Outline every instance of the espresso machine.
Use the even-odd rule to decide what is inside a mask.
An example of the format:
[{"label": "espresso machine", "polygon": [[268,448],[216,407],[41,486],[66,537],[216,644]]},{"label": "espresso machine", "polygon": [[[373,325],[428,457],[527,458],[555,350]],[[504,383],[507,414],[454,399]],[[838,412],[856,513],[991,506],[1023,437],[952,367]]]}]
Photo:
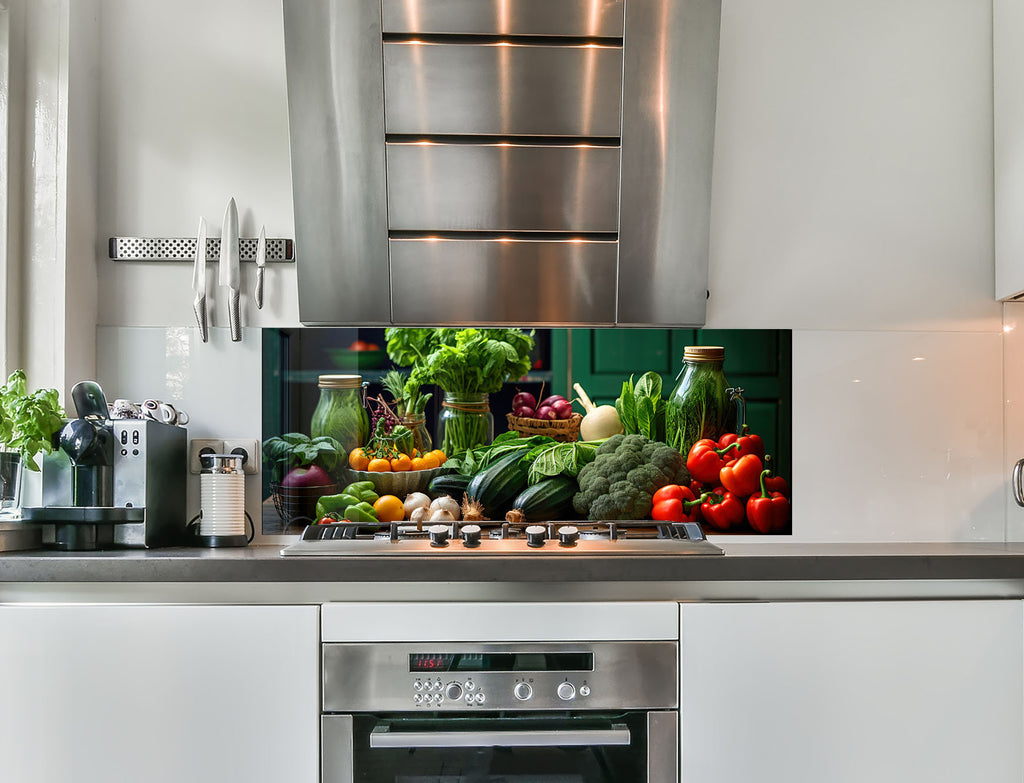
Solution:
[{"label": "espresso machine", "polygon": [[69,420],[59,434],[59,447],[44,458],[42,470],[42,506],[22,508],[23,521],[43,524],[43,543],[65,550],[89,550],[116,547],[156,547],[183,544],[186,521],[187,432],[185,428],[149,419],[111,419],[103,390],[94,381],[83,381],[74,386],[71,394],[78,418]]}]

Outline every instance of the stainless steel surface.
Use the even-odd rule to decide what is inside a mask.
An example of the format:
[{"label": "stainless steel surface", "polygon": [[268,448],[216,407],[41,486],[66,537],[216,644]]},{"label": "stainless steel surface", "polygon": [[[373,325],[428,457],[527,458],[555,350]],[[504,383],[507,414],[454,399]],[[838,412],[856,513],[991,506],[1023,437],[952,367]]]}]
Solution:
[{"label": "stainless steel surface", "polygon": [[445,547],[432,547],[428,539],[403,539],[393,542],[387,539],[340,539],[311,541],[300,540],[281,549],[280,554],[286,557],[328,557],[332,556],[377,557],[431,557],[455,559],[464,558],[474,559],[492,557],[539,557],[561,559],[577,557],[609,557],[722,556],[723,550],[707,541],[688,541],[672,539],[621,539],[616,541],[596,540],[581,540],[571,548],[559,546],[557,542],[549,542],[543,547],[528,547],[525,540],[520,538],[503,540],[484,537],[478,546],[468,547],[456,541]]},{"label": "stainless steel surface", "polygon": [[[527,708],[514,696],[514,685],[528,675],[534,690],[528,709],[532,711],[566,711],[567,703],[556,696],[556,688],[561,682],[585,683],[591,688],[590,696],[578,698],[570,707],[575,710],[668,709],[677,708],[678,644],[672,641],[614,642],[582,641],[574,644],[541,642],[504,644],[496,643],[331,643],[322,645],[323,705],[324,712],[407,712],[415,709],[416,681],[473,682],[473,693],[485,693],[484,705],[467,705],[464,700],[432,702],[429,711],[469,714],[487,710],[522,710]],[[507,652],[523,654],[536,653],[594,653],[593,671],[496,671],[431,673],[410,671],[410,655],[420,653],[441,654],[449,652],[492,654]]]},{"label": "stainless steel surface", "polygon": [[1024,457],[1016,462],[1013,469],[1012,479],[1011,483],[1014,499],[1018,505],[1024,507],[1024,486],[1022,486],[1022,472],[1024,472]]},{"label": "stainless steel surface", "polygon": [[[283,0],[296,231],[303,257],[298,270],[300,320],[305,324],[474,323],[655,325],[702,325],[705,318],[711,168],[717,73],[719,0],[540,1],[386,0],[383,6],[339,0]],[[534,238],[552,232],[563,238],[607,239],[618,244],[615,307],[578,306],[572,316],[551,317],[565,300],[538,306],[533,290],[516,297],[490,283],[491,264],[461,265],[457,274],[474,277],[474,307],[452,310],[449,289],[400,274],[393,252],[404,246],[392,241],[470,231],[498,237]],[[418,311],[406,316],[397,304],[417,298]]]},{"label": "stainless steel surface", "polygon": [[321,760],[322,780],[326,783],[354,783],[354,770],[351,762],[354,748],[353,731],[353,718],[349,715],[321,715]]},{"label": "stainless steel surface", "polygon": [[679,740],[679,713],[675,711],[666,711],[662,712],[648,712],[647,734],[649,751],[647,761],[647,783],[679,783],[679,753],[664,752],[666,748],[677,748]]},{"label": "stainless steel surface", "polygon": [[242,455],[236,454],[211,454],[200,454],[201,474],[244,474],[243,465],[243,459]]},{"label": "stainless steel surface", "polygon": [[192,287],[194,292],[193,307],[202,342],[208,342],[208,317],[206,305],[206,290],[207,284],[206,277],[207,225],[204,217],[200,217],[194,261]]},{"label": "stainless steel surface", "polygon": [[385,110],[386,132],[396,134],[471,134],[508,136],[527,135],[550,136],[619,137],[622,70],[622,49],[617,46],[595,45],[528,45],[513,43],[444,43],[406,41],[384,43]]},{"label": "stainless steel surface", "polygon": [[628,0],[625,13],[622,131],[622,187],[620,201],[618,323],[624,325],[660,324],[697,327],[705,322],[712,166],[717,90],[717,71],[721,0]]},{"label": "stainless steel surface", "polygon": [[238,218],[235,200],[231,197],[226,208],[223,222],[219,266],[219,284],[228,288],[228,310],[231,341],[241,341],[240,306],[240,284],[238,226]]},{"label": "stainless steel surface", "polygon": [[[390,244],[394,278],[403,282],[392,291],[395,324],[430,324],[438,322],[437,302],[445,301],[445,319],[452,323],[502,323],[517,325],[526,321],[537,324],[614,323],[616,261],[617,249],[613,241],[525,240],[393,239]],[[494,291],[506,293],[494,298]]]},{"label": "stainless steel surface", "polygon": [[385,723],[377,726],[370,732],[369,743],[370,748],[443,748],[466,747],[471,748],[494,747],[563,747],[629,745],[631,741],[629,729],[625,725],[614,724],[608,729],[567,729],[548,731],[429,731],[425,732],[403,731],[392,731],[389,725]]},{"label": "stainless steel surface", "polygon": [[256,265],[256,280],[254,294],[254,301],[257,309],[262,309],[263,305],[264,286],[264,282],[266,258],[266,238],[265,227],[261,226],[260,232],[257,243],[257,248],[255,261]]},{"label": "stainless steel surface", "polygon": [[40,526],[21,522],[0,520],[0,552],[8,552],[38,549],[42,547],[42,534]]},{"label": "stainless steel surface", "polygon": [[[619,150],[612,147],[479,144],[388,143],[387,147],[388,219],[390,230],[445,231],[467,231],[616,232],[618,225]],[[488,298],[488,303],[497,302],[506,292],[494,290]],[[405,284],[396,274],[396,284]]]},{"label": "stainless steel surface", "polygon": [[[122,262],[143,261],[175,262],[194,261],[197,250],[197,238],[110,237],[108,252],[110,260]],[[278,238],[267,238],[266,243],[266,262],[271,263],[294,263],[294,247],[292,239]],[[240,263],[255,262],[259,238],[239,238]],[[218,262],[220,256],[221,238],[207,236],[205,257],[207,262]]]},{"label": "stainless steel surface", "polygon": [[447,33],[497,35],[622,37],[622,0],[592,0],[588,2],[567,2],[563,0],[517,0],[513,3],[503,0],[383,0],[383,29],[390,33]]},{"label": "stainless steel surface", "polygon": [[300,316],[304,323],[388,324],[391,320],[384,140],[384,112],[381,11],[378,3],[322,0],[283,0],[292,176],[296,235],[301,259],[297,271]]}]

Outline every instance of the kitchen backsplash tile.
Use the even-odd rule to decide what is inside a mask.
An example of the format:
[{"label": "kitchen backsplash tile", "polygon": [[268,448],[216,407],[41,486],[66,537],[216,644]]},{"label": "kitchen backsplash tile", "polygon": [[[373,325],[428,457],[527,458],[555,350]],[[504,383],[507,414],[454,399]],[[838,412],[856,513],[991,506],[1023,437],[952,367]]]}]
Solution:
[{"label": "kitchen backsplash tile", "polygon": [[1003,435],[1003,486],[1006,512],[1006,540],[1015,542],[1024,541],[1024,509],[1017,505],[1013,499],[1011,489],[1012,469],[1017,460],[1024,458],[1024,302],[1006,302],[1004,306],[1003,361],[1004,420]]}]

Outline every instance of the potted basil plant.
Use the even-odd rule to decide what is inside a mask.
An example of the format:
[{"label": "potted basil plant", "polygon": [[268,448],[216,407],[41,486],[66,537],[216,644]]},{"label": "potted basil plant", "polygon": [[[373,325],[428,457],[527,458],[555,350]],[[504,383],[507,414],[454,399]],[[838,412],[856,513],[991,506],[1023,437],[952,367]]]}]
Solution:
[{"label": "potted basil plant", "polygon": [[26,374],[20,369],[13,372],[0,390],[0,513],[16,515],[20,506],[21,475],[25,468],[37,472],[41,469],[35,458],[41,453],[48,454],[54,450],[54,437],[62,428],[65,418],[64,411],[59,403],[57,390],[50,388],[28,392]]}]

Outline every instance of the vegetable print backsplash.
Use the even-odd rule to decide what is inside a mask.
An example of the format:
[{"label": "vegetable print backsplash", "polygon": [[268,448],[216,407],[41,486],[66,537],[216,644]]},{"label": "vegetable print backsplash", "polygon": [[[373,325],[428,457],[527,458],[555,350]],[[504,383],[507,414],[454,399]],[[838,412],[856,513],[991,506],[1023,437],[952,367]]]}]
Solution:
[{"label": "vegetable print backsplash", "polygon": [[[785,535],[791,533],[791,332],[784,330],[336,328],[263,330],[263,439],[273,451],[264,455],[263,534],[297,534],[308,524],[332,521],[318,516],[318,509],[344,514],[344,504],[316,502],[350,487],[354,478],[369,480],[378,499],[360,506],[366,525],[417,515],[416,523],[454,513],[487,522],[608,519],[698,520],[709,534]],[[331,377],[350,376],[357,383],[370,426],[358,447],[311,426],[323,383],[349,383]],[[291,470],[299,487],[281,487]],[[296,458],[295,465],[280,462],[284,453]]]}]

